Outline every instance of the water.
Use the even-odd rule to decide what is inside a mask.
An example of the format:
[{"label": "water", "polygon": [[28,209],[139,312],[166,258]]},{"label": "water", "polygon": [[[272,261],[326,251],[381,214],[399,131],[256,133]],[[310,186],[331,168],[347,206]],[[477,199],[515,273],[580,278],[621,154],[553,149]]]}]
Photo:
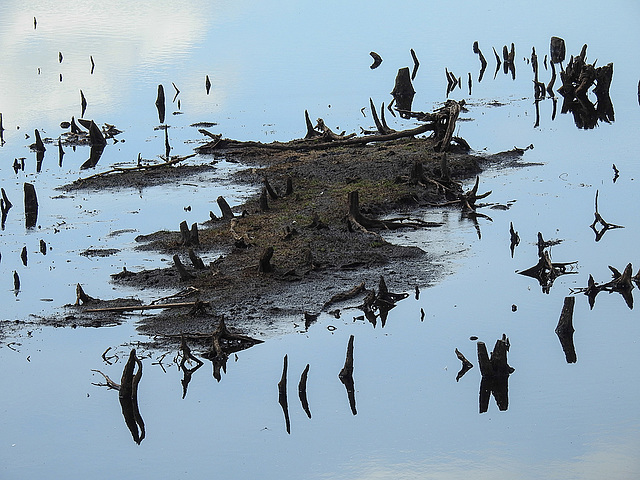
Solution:
[{"label": "water", "polygon": [[[106,298],[140,294],[145,301],[168,292],[131,292],[108,284],[109,273],[166,264],[168,258],[132,251],[136,235],[207,219],[220,193],[236,205],[247,193],[226,180],[234,166],[220,161],[210,178],[185,179],[180,184],[141,190],[63,194],[55,188],[84,174],[77,169],[88,157],[88,148],[68,149],[60,168],[55,147],[48,144],[41,173],[35,171],[35,154],[28,149],[36,127],[53,139],[62,132],[58,124],[80,114],[80,88],[88,99],[87,118],[117,125],[126,141],[107,145],[96,171],[138,158],[157,159],[165,149],[154,104],[158,84],[163,84],[169,102],[178,86],[181,116],[175,101],[166,109],[173,154],[188,155],[200,135],[190,124],[201,121],[217,122],[210,130],[235,139],[286,140],[304,135],[303,111],[324,119],[331,128],[357,131],[371,121],[359,112],[369,101],[388,102],[397,68],[411,66],[410,47],[420,58],[414,109],[428,111],[445,98],[445,67],[463,78],[471,71],[474,83],[471,97],[464,87],[450,96],[471,104],[458,131],[475,149],[493,152],[535,144],[523,160],[542,165],[482,173],[480,191],[493,190],[487,201],[514,205],[507,211],[482,209],[493,221],[479,218],[480,240],[474,225],[455,210],[426,212],[426,218],[446,221],[446,227],[429,233],[401,232],[396,240],[451,255],[443,263],[444,279],[392,309],[384,330],[354,319],[360,312],[345,312],[341,320],[322,315],[308,332],[278,336],[231,357],[221,383],[213,380],[209,361],[194,374],[184,400],[175,352],[148,351],[138,344],[134,315],[122,326],[96,329],[55,329],[31,324],[14,333],[6,327],[0,350],[3,390],[0,426],[1,478],[195,477],[209,474],[238,478],[559,478],[634,478],[640,471],[636,381],[630,369],[640,360],[638,315],[617,294],[599,294],[591,311],[584,295],[577,295],[574,316],[577,363],[568,365],[554,330],[569,289],[586,286],[589,273],[600,283],[610,280],[609,264],[621,270],[628,262],[640,267],[633,243],[639,228],[633,209],[638,200],[637,132],[640,118],[636,87],[640,76],[635,25],[640,9],[635,2],[617,1],[598,14],[572,2],[529,5],[522,2],[461,2],[456,13],[446,4],[405,1],[393,9],[375,2],[357,7],[331,1],[313,9],[298,3],[118,2],[97,5],[66,2],[4,2],[0,8],[0,102],[6,143],[0,150],[0,183],[14,204],[3,230],[0,267],[3,320],[30,320],[29,314],[48,314],[75,300],[75,284],[81,282],[89,294]],[[588,43],[588,60],[615,64],[611,91],[616,121],[588,131],[576,129],[569,114],[551,118],[551,100],[540,103],[540,126],[536,128],[531,68],[524,60],[535,46],[541,61],[553,34],[565,38],[568,56]],[[501,412],[492,397],[487,413],[478,414],[479,375],[477,365],[456,383],[457,347],[476,365],[474,335],[491,347],[504,332],[510,339],[509,409]],[[138,447],[125,427],[116,392],[90,385],[103,379],[90,369],[99,369],[118,381],[131,346],[144,356],[138,403],[148,434]],[[546,295],[535,280],[513,273],[537,262],[536,234],[563,241],[550,249],[554,262],[578,261],[577,274],[561,276]],[[355,335],[355,377],[357,416],[352,414],[345,389],[338,379],[350,334]],[[517,80],[499,73],[494,81],[492,51],[512,42],[516,45]],[[38,229],[24,229],[22,183],[34,182],[40,199]],[[285,353],[289,360],[289,409],[292,433],[287,434],[276,391]],[[610,231],[597,243],[591,230],[596,189],[603,218],[626,228]],[[309,362],[308,394],[312,419],[307,418],[296,397],[298,378]],[[470,48],[476,39],[489,63],[483,82],[477,83],[479,60]],[[88,248],[117,248],[120,252],[105,259],[78,255]],[[510,221],[522,237],[512,259],[509,249]],[[108,346],[121,360],[108,366],[100,357]],[[383,56],[382,66],[370,71],[371,49]],[[18,157],[26,157],[26,171],[15,173],[10,166]],[[17,270],[23,283],[16,297],[11,277]],[[18,255],[25,244],[30,258],[25,268]],[[37,252],[41,237],[51,248],[45,256]],[[209,96],[203,87],[206,74],[213,84]],[[392,129],[408,125],[388,116]],[[621,176],[613,182],[614,162]],[[505,106],[486,106],[495,99]]]}]

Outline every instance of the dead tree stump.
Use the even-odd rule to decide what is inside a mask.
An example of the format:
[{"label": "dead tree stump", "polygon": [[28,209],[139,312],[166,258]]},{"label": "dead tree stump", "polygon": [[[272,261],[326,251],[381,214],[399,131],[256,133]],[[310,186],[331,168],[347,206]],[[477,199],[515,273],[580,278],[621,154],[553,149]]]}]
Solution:
[{"label": "dead tree stump", "polygon": [[412,108],[412,103],[415,95],[415,91],[412,85],[409,69],[407,66],[399,69],[396,76],[394,88],[391,93],[396,103],[396,109],[399,111],[402,118],[410,118],[402,111],[410,112]]},{"label": "dead tree stump", "polygon": [[310,366],[311,365],[307,364],[301,375],[300,382],[299,380],[298,388],[299,398],[303,409],[309,418],[311,418],[311,413],[309,407],[306,391],[307,379]]},{"label": "dead tree stump", "polygon": [[348,344],[345,363],[338,376],[340,380],[343,384],[347,392],[350,407],[353,415],[357,415],[355,395],[355,389],[353,375],[353,349],[354,337],[352,334],[349,339]]},{"label": "dead tree stump", "polygon": [[273,267],[270,263],[274,252],[274,248],[270,246],[266,248],[263,252],[259,261],[258,272],[263,273],[269,273],[273,272]]},{"label": "dead tree stump", "polygon": [[565,355],[567,363],[577,363],[577,357],[574,344],[573,335],[575,330],[572,323],[575,301],[575,297],[565,297],[562,310],[555,332],[559,339]]},{"label": "dead tree stump", "polygon": [[186,281],[195,278],[195,276],[186,270],[186,269],[182,263],[178,255],[177,254],[173,256],[173,258],[174,264],[180,276],[181,281]]},{"label": "dead tree stump", "polygon": [[25,222],[26,228],[33,228],[37,225],[38,207],[38,203],[36,191],[34,185],[30,183],[24,182],[24,195],[25,217]]},{"label": "dead tree stump", "polygon": [[290,434],[290,421],[288,409],[287,390],[287,378],[288,358],[285,354],[283,362],[283,369],[281,378],[278,384],[279,399],[279,403],[283,411],[284,416],[285,420],[285,425],[287,433]]},{"label": "dead tree stump", "polygon": [[220,195],[217,199],[217,203],[221,211],[223,220],[234,218],[234,215],[231,209],[231,208],[225,199],[221,196]]},{"label": "dead tree stump", "polygon": [[497,340],[490,358],[487,352],[486,345],[482,342],[477,342],[478,361],[480,370],[482,377],[479,396],[480,404],[480,413],[484,413],[488,410],[489,398],[493,395],[500,411],[507,410],[508,406],[508,377],[515,370],[507,364],[507,353],[510,347],[508,338],[503,334],[502,339]]}]

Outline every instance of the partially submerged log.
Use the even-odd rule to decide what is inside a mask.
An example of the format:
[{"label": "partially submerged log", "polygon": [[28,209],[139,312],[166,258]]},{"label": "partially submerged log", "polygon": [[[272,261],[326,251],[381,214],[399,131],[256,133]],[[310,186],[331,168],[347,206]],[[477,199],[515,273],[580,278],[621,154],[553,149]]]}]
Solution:
[{"label": "partially submerged log", "polygon": [[[449,142],[454,139],[452,135],[455,128],[455,124],[464,102],[456,102],[452,100],[448,100],[445,105],[433,113],[414,112],[410,110],[411,105],[396,104],[396,108],[403,118],[416,118],[419,122],[426,122],[418,127],[382,134],[370,134],[358,136],[333,133],[320,118],[316,127],[313,126],[308,118],[308,113],[304,112],[307,131],[305,138],[284,143],[280,142],[264,143],[252,141],[245,142],[221,138],[217,136],[215,140],[202,145],[194,149],[199,153],[207,154],[220,150],[233,150],[247,148],[260,148],[276,150],[298,150],[325,149],[342,146],[353,146],[384,142],[420,135],[435,130],[436,140],[441,151],[448,149]],[[446,131],[450,134],[445,138]]]},{"label": "partially submerged log", "polygon": [[406,227],[413,228],[419,228],[441,226],[441,224],[432,222],[426,222],[419,219],[399,218],[387,220],[382,220],[370,218],[362,214],[360,210],[359,199],[359,193],[356,189],[356,191],[349,192],[348,197],[349,212],[348,210],[347,220],[350,230],[359,230],[365,232],[372,230],[393,230]]}]

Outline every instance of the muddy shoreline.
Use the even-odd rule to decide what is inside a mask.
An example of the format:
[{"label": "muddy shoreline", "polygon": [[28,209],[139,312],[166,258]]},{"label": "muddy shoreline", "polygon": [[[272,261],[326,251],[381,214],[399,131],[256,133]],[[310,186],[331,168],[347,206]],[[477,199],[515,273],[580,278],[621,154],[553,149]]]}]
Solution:
[{"label": "muddy shoreline", "polygon": [[[443,275],[442,258],[416,247],[401,246],[384,240],[378,231],[353,230],[347,222],[349,192],[359,191],[361,212],[369,218],[414,217],[429,208],[460,208],[456,206],[433,207],[447,201],[442,191],[433,185],[412,181],[411,172],[417,162],[421,164],[426,177],[439,179],[442,154],[435,152],[432,138],[417,137],[359,146],[343,146],[320,150],[277,151],[257,147],[216,153],[211,162],[199,167],[170,166],[147,177],[143,174],[110,175],[63,187],[69,189],[120,188],[162,182],[193,173],[201,174],[222,158],[247,166],[231,179],[238,184],[264,186],[266,179],[275,194],[260,201],[260,192],[233,209],[234,219],[222,218],[219,212],[202,212],[197,245],[185,245],[180,230],[155,232],[137,237],[138,248],[172,256],[177,255],[187,272],[188,280],[173,266],[155,270],[112,272],[112,282],[142,290],[158,288],[184,293],[171,300],[185,303],[203,301],[207,307],[195,309],[189,307],[169,308],[141,316],[137,330],[161,342],[181,333],[202,333],[212,331],[222,315],[230,328],[261,338],[282,332],[304,328],[304,320],[326,311],[338,316],[340,307],[360,305],[364,294],[342,303],[326,305],[334,296],[364,282],[366,290],[376,290],[381,275],[392,292],[409,292],[431,285]],[[451,179],[456,182],[474,177],[490,164],[507,164],[520,158],[524,151],[517,149],[489,157],[460,152],[446,153]],[[91,312],[87,310],[135,303],[132,299],[92,299],[70,307],[64,322],[80,325],[113,324],[123,320],[120,312]],[[274,252],[269,262],[272,271],[259,271],[260,260],[266,249],[272,247]],[[214,258],[198,269],[190,262],[189,248],[196,257]],[[285,195],[287,183],[293,190]],[[435,224],[423,228],[439,228]]]}]

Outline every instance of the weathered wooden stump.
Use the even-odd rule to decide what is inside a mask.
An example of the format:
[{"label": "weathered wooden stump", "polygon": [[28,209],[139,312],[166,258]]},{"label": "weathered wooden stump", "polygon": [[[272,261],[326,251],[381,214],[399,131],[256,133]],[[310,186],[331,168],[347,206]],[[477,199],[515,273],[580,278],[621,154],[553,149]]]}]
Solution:
[{"label": "weathered wooden stump", "polygon": [[562,310],[555,332],[559,339],[566,358],[567,363],[577,363],[577,357],[575,349],[573,336],[574,332],[573,321],[573,316],[575,301],[575,297],[565,297]]},{"label": "weathered wooden stump", "polygon": [[507,353],[510,347],[508,338],[503,334],[502,339],[497,340],[490,358],[487,352],[486,345],[482,342],[477,342],[478,361],[480,370],[482,377],[479,396],[480,405],[479,409],[481,413],[487,412],[490,395],[493,395],[499,410],[503,411],[508,409],[508,377],[515,370],[507,364]]},{"label": "weathered wooden stump", "polygon": [[25,217],[25,222],[26,228],[30,229],[35,227],[37,223],[38,211],[38,202],[35,187],[33,184],[25,182],[24,185],[24,195]]},{"label": "weathered wooden stump", "polygon": [[226,200],[221,196],[220,195],[217,199],[217,203],[221,211],[223,220],[224,219],[231,219],[235,216]]},{"label": "weathered wooden stump", "polygon": [[396,107],[400,112],[400,116],[404,118],[409,118],[402,111],[411,111],[413,99],[415,95],[415,91],[412,84],[408,67],[404,67],[399,69],[395,80],[395,84],[391,94],[393,96],[396,103]]}]

